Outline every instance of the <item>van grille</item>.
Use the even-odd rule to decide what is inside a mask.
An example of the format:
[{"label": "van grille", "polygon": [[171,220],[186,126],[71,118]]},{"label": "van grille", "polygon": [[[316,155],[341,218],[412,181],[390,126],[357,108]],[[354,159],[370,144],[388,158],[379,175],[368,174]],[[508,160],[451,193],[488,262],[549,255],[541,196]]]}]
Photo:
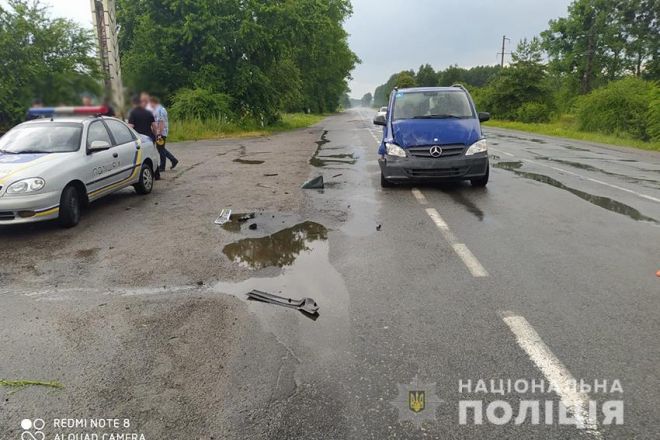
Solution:
[{"label": "van grille", "polygon": [[[457,156],[462,154],[464,149],[465,149],[465,145],[461,144],[453,144],[449,145],[436,145],[442,148],[442,155],[436,158],[441,159],[446,157]],[[430,149],[435,145],[430,145],[428,146],[421,146],[408,148],[407,150],[412,156],[416,157],[431,158],[435,158],[430,153]]]},{"label": "van grille", "polygon": [[411,169],[407,170],[410,176],[415,177],[433,177],[442,178],[459,177],[465,175],[470,167],[453,167],[455,168],[435,169]]},{"label": "van grille", "polygon": [[0,221],[3,220],[14,220],[15,218],[15,214],[12,212],[0,212]]}]

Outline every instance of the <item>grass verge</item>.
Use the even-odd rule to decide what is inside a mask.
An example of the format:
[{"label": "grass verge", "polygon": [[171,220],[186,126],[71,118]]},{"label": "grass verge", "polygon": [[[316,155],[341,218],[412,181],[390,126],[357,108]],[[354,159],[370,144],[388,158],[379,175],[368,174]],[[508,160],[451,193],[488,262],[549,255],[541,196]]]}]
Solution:
[{"label": "grass verge", "polygon": [[210,139],[218,139],[230,137],[251,137],[264,136],[275,133],[307,127],[315,124],[324,119],[327,115],[308,114],[300,113],[295,113],[291,114],[284,114],[281,120],[275,124],[263,127],[255,121],[249,121],[235,122],[220,118],[204,120],[197,119],[172,121],[170,123],[170,134],[168,141],[173,142]]},{"label": "grass verge", "polygon": [[40,386],[44,387],[61,389],[65,386],[59,382],[55,381],[48,381],[26,380],[8,380],[0,379],[0,387],[5,387],[14,389],[16,391],[20,390],[20,389],[32,386]]},{"label": "grass verge", "polygon": [[660,142],[647,142],[636,139],[620,136],[589,132],[579,131],[570,120],[561,119],[557,121],[548,123],[527,123],[497,120],[492,120],[484,124],[486,126],[517,130],[521,131],[568,138],[573,139],[620,146],[632,147],[645,150],[656,151],[660,151]]}]

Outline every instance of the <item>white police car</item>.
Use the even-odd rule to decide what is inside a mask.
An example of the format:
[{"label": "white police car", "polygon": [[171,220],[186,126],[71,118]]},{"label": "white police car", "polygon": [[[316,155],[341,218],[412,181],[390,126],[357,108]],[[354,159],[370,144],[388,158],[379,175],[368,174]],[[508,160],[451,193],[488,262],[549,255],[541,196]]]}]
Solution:
[{"label": "white police car", "polygon": [[126,187],[133,186],[138,194],[149,194],[153,188],[155,171],[159,165],[159,155],[151,140],[138,134],[124,122],[115,118],[78,115],[46,119],[37,119],[18,125],[0,138],[0,225],[24,223],[56,219],[65,227],[73,227],[79,223],[82,207],[90,202]]}]

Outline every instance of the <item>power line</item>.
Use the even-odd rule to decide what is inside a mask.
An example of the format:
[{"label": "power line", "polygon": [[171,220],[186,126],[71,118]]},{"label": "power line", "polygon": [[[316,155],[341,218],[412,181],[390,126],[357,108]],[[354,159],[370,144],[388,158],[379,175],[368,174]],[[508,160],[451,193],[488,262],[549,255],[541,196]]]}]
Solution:
[{"label": "power line", "polygon": [[511,54],[510,52],[506,52],[506,42],[508,41],[512,41],[504,35],[502,38],[502,47],[501,51],[496,55],[501,55],[501,66],[503,69],[505,60],[505,55],[507,55]]}]

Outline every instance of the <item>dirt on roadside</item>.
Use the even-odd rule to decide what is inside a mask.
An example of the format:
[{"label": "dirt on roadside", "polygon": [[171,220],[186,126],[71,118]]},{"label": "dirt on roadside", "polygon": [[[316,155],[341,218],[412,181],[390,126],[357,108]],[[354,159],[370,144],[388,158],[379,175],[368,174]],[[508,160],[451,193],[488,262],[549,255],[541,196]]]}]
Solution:
[{"label": "dirt on roadside", "polygon": [[176,169],[166,171],[150,196],[138,196],[130,187],[94,203],[87,209],[80,225],[72,230],[62,230],[56,223],[27,225],[0,229],[3,263],[0,269],[0,282],[2,286],[18,284],[23,288],[64,288],[68,287],[113,288],[147,286],[178,286],[239,277],[242,270],[222,256],[223,247],[236,238],[232,233],[213,223],[223,209],[228,208],[236,212],[265,211],[279,213],[297,213],[302,205],[301,183],[308,178],[310,171],[309,162],[322,131],[314,127],[261,138],[232,140],[188,142],[170,145],[170,149],[181,161]]}]

